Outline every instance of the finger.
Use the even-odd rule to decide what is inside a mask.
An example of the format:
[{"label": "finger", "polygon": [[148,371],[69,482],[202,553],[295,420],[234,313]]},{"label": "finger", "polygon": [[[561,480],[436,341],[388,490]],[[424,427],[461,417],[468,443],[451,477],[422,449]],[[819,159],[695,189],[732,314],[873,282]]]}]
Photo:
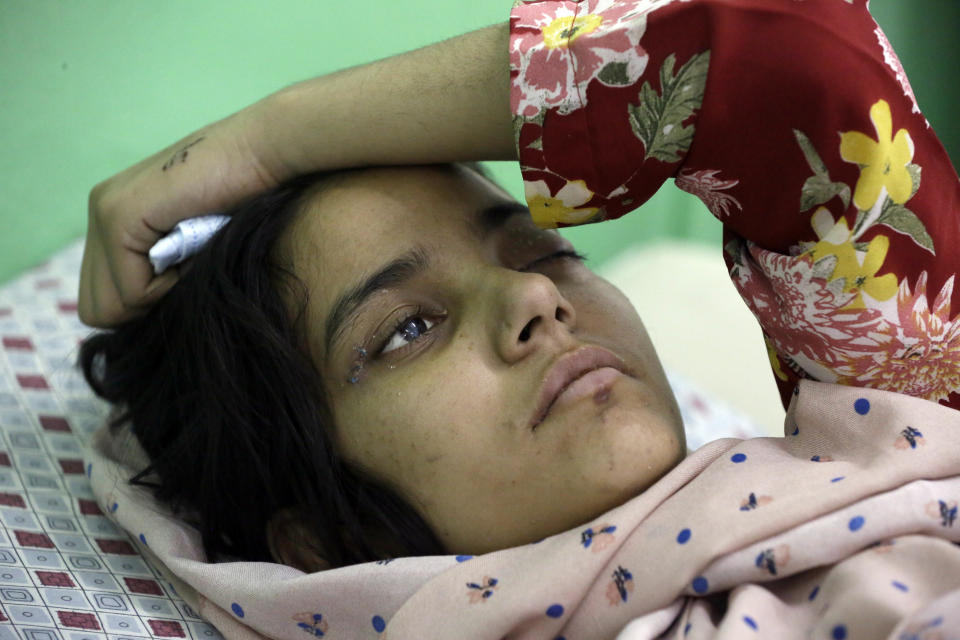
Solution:
[{"label": "finger", "polygon": [[151,229],[145,223],[141,222],[134,225],[133,231],[119,227],[111,236],[104,239],[105,255],[114,284],[119,294],[120,300],[124,307],[136,307],[142,305],[142,299],[154,276],[153,268],[148,259],[149,250],[162,236],[162,232]]},{"label": "finger", "polygon": [[109,273],[121,305],[125,308],[136,308],[144,305],[144,297],[154,277],[153,269],[149,262],[147,254],[135,252],[124,249],[115,254],[106,253],[106,259]]},{"label": "finger", "polygon": [[93,296],[91,289],[90,282],[93,277],[94,270],[91,243],[91,237],[88,232],[85,242],[84,250],[82,258],[77,298],[78,306],[78,315],[82,323],[92,327],[97,326],[97,316]]},{"label": "finger", "polygon": [[89,326],[101,328],[110,328],[134,319],[147,313],[178,282],[178,271],[173,269],[152,280],[147,289],[134,305],[123,304],[119,295],[113,286],[105,260],[99,272],[103,275],[98,279],[93,277],[87,281],[81,281],[81,297],[89,301],[86,305],[78,305],[78,312],[83,322]]},{"label": "finger", "polygon": [[91,242],[89,237],[84,253],[81,269],[80,287],[78,299],[78,314],[82,322],[92,327],[106,328],[121,321],[122,308],[108,268],[96,243]]},{"label": "finger", "polygon": [[[95,234],[88,234],[81,269],[80,288],[78,292],[78,314],[84,323],[94,327],[107,328],[139,316],[164,294],[176,280],[176,272],[162,278],[152,278],[142,285],[140,293],[124,301],[117,285],[118,280],[131,275],[128,267],[120,266],[128,272],[117,275],[112,269],[107,254]],[[127,258],[135,263],[140,256],[132,255]]]},{"label": "finger", "polygon": [[[169,268],[161,275],[155,276],[146,255],[130,253],[123,262],[116,262],[124,272],[119,274],[111,269],[112,282],[119,282],[126,287],[126,295],[118,286],[113,289],[114,295],[106,301],[106,305],[114,305],[109,312],[111,322],[120,323],[143,315],[163,297],[178,282],[180,270],[176,268]],[[133,277],[146,277],[145,281]]]},{"label": "finger", "polygon": [[144,294],[142,304],[144,310],[157,304],[179,280],[180,269],[176,267],[169,267],[164,273],[153,278]]}]

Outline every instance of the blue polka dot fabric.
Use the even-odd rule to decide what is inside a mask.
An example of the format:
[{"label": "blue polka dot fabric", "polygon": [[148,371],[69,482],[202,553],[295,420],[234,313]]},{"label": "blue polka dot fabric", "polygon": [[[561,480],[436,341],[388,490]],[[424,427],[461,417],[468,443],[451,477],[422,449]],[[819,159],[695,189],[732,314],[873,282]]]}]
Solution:
[{"label": "blue polka dot fabric", "polygon": [[[960,626],[960,555],[957,507],[960,487],[960,418],[956,412],[927,402],[879,392],[803,381],[787,416],[798,425],[798,434],[774,438],[718,440],[705,445],[653,486],[625,504],[568,531],[529,544],[488,554],[397,559],[307,575],[286,567],[262,563],[205,564],[189,528],[163,515],[162,508],[112,480],[123,472],[113,460],[92,451],[92,487],[107,506],[120,505],[111,516],[167,564],[170,572],[204,594],[195,605],[229,637],[234,624],[263,632],[283,628],[314,637],[469,637],[479,628],[498,638],[520,629],[544,638],[610,637],[658,619],[667,638],[708,638],[729,627],[731,637],[875,637],[877,620],[890,620],[885,635],[897,628],[944,632]],[[889,610],[917,612],[890,619]],[[869,400],[870,410],[862,415],[860,399]],[[790,620],[808,620],[799,630]],[[784,607],[796,609],[796,615],[783,615]]]},{"label": "blue polka dot fabric", "polygon": [[559,604],[552,604],[546,611],[546,615],[551,618],[559,618],[563,615],[564,611],[564,607]]}]

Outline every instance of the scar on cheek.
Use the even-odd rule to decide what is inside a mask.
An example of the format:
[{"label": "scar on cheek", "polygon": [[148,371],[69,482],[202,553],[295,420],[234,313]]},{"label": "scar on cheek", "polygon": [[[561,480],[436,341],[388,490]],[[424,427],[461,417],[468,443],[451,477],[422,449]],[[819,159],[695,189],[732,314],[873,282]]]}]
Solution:
[{"label": "scar on cheek", "polygon": [[357,354],[356,358],[353,365],[350,370],[347,380],[350,384],[357,384],[361,379],[364,372],[364,366],[367,355],[367,349],[355,345],[354,350]]}]

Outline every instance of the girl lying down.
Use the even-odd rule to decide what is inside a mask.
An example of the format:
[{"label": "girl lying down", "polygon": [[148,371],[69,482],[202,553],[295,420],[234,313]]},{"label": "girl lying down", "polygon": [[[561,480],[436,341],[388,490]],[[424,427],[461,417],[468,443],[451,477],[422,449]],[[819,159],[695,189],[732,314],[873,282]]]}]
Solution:
[{"label": "girl lying down", "polygon": [[[446,638],[944,638],[960,634],[960,392],[960,327],[954,290],[960,181],[917,106],[901,68],[862,0],[546,0],[515,3],[509,22],[396,58],[295,85],[190,136],[95,188],[81,284],[81,318],[109,330],[86,341],[80,357],[88,381],[118,411],[91,453],[93,488],[125,528],[177,578],[181,594],[229,637]],[[788,410],[783,437],[716,441],[688,454],[678,410],[641,321],[621,293],[586,268],[572,246],[550,228],[614,218],[636,208],[669,178],[700,197],[725,225],[724,251],[731,277],[759,321]],[[145,256],[151,245],[180,219],[225,210],[231,219],[193,260],[155,277]],[[528,205],[517,204],[468,161],[518,157]]]}]

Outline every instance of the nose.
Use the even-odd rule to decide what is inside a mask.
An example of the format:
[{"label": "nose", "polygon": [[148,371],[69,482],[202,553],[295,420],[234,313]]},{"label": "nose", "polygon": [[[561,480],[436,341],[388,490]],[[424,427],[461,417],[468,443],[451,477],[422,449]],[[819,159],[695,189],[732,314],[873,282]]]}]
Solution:
[{"label": "nose", "polygon": [[561,345],[570,341],[570,337],[576,325],[576,314],[572,305],[560,292],[553,280],[542,274],[504,270],[503,281],[496,291],[497,304],[491,305],[491,311],[498,316],[492,324],[496,329],[494,342],[501,358],[508,363],[516,362],[546,345],[553,343]]}]

